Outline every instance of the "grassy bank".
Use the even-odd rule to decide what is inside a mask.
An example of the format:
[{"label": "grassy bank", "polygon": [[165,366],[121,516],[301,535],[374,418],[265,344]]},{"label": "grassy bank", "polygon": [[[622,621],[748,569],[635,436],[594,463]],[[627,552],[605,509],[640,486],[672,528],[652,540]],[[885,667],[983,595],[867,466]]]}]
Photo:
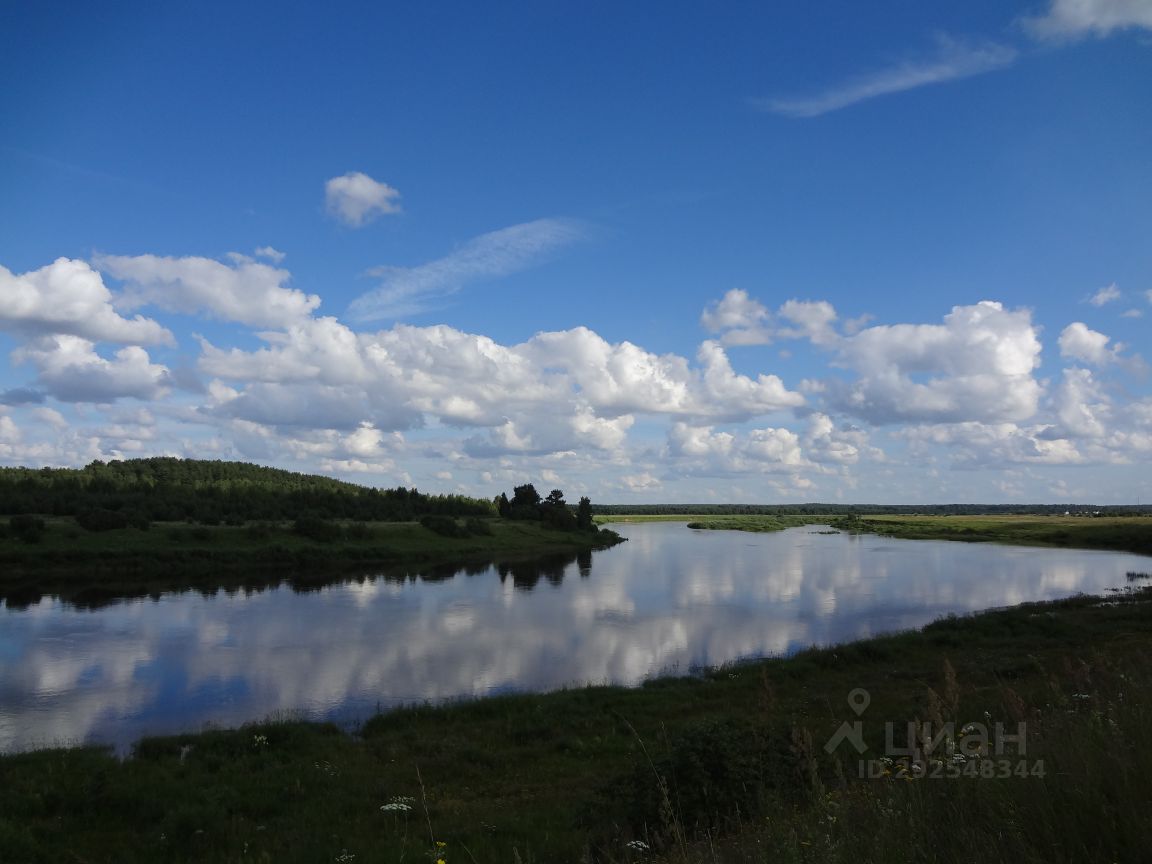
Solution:
[{"label": "grassy bank", "polygon": [[992,542],[1026,545],[1106,549],[1152,554],[1152,517],[1127,517],[999,516],[993,517],[971,516],[918,516],[870,516],[859,519],[859,530],[908,539],[946,539],[973,542]]},{"label": "grassy bank", "polygon": [[[873,515],[858,517],[845,517],[841,515],[781,516],[738,515],[719,517],[677,517],[677,521],[687,521],[690,528],[708,530],[774,531],[811,524],[826,524],[843,530],[878,534],[904,539],[947,540],[1126,551],[1142,554],[1152,554],[1152,517],[1140,516],[1091,518],[1083,517],[999,515],[995,516],[929,516]],[[642,521],[650,517],[632,517],[612,516],[609,521]]]},{"label": "grassy bank", "polygon": [[[376,717],[354,738],[324,724],[280,723],[143,741],[123,763],[99,749],[48,751],[0,758],[0,861],[165,861],[548,862],[668,860],[689,862],[1042,861],[1141,861],[1152,844],[1152,595],[1130,592],[1106,600],[1082,598],[940,621],[923,630],[626,689],[603,687],[495,698],[441,708],[412,708]],[[999,757],[972,755],[962,763],[940,748],[924,764],[941,776],[919,779],[898,760],[886,765],[885,722],[952,721],[954,741],[968,722],[1026,724],[1026,753],[1012,753],[1005,778]],[[871,696],[862,718],[863,756],[846,741],[830,754],[823,746],[844,722],[857,720],[846,696],[858,687]],[[860,778],[860,759],[869,765],[876,779]]]},{"label": "grassy bank", "polygon": [[551,530],[536,522],[491,519],[481,521],[482,531],[459,537],[445,536],[414,522],[329,524],[336,529],[328,539],[318,539],[295,532],[292,523],[259,522],[241,526],[208,526],[161,522],[146,530],[131,528],[92,532],[82,530],[69,518],[46,519],[44,533],[32,544],[10,534],[0,539],[0,596],[13,606],[34,602],[45,594],[56,594],[83,604],[97,604],[113,598],[195,588],[266,587],[285,580],[303,584],[322,584],[347,572],[384,571],[403,576],[413,572],[430,573],[442,566],[523,560],[548,555],[575,555],[614,544],[619,539],[612,531],[572,532]]}]

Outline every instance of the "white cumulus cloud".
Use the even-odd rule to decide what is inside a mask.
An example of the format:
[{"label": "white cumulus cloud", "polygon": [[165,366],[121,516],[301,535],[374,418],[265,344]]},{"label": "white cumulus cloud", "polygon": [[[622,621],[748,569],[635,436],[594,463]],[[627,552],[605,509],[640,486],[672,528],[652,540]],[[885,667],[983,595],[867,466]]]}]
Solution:
[{"label": "white cumulus cloud", "polygon": [[38,270],[16,275],[0,265],[0,329],[33,335],[53,333],[68,334],[95,341],[138,344],[175,344],[172,334],[156,322],[138,315],[128,320],[115,312],[112,295],[99,274],[84,261],[61,258]]},{"label": "white cumulus cloud", "polygon": [[948,456],[956,467],[972,469],[979,468],[998,468],[1016,464],[1061,465],[1082,463],[1084,458],[1073,442],[1064,437],[1052,436],[1048,427],[1040,425],[1024,426],[1014,423],[984,423],[973,421],[958,423],[911,426],[899,433],[914,446],[936,445],[946,448]]},{"label": "white cumulus cloud", "polygon": [[941,324],[906,324],[871,326],[839,342],[840,361],[859,376],[848,384],[829,382],[830,396],[839,408],[874,423],[979,421],[985,423],[1023,420],[1035,414],[1043,388],[1031,375],[1039,364],[1040,342],[1028,310],[1007,311],[999,302],[983,301],[976,305],[954,307]]},{"label": "white cumulus cloud", "polygon": [[400,212],[399,198],[400,194],[397,190],[385,183],[377,181],[362,172],[349,172],[344,175],[329,179],[325,185],[325,202],[329,213],[351,227],[361,227],[380,215]]},{"label": "white cumulus cloud", "polygon": [[223,320],[258,326],[282,327],[307,317],[320,305],[320,298],[285,286],[290,277],[288,271],[238,255],[231,256],[233,264],[229,265],[213,259],[198,257],[123,256],[99,255],[94,260],[97,268],[126,283],[117,305],[130,309],[149,305],[170,311],[188,314],[205,313]]},{"label": "white cumulus cloud", "polygon": [[1064,438],[1099,438],[1106,434],[1111,404],[1088,369],[1064,369],[1062,382],[1055,395],[1055,407]]},{"label": "white cumulus cloud", "polygon": [[98,354],[92,342],[76,336],[60,335],[41,337],[15,350],[12,355],[15,362],[32,364],[38,371],[37,384],[60,401],[105,403],[128,397],[146,400],[163,396],[169,388],[169,373],[165,366],[152,363],[146,351],[139,346],[128,346],[115,352],[113,359],[107,359]]},{"label": "white cumulus cloud", "polygon": [[1083,322],[1074,322],[1066,327],[1061,333],[1058,342],[1062,357],[1080,361],[1092,365],[1101,366],[1117,361],[1123,346],[1119,345],[1109,348],[1110,338],[1105,334],[1090,329]]},{"label": "white cumulus cloud", "polygon": [[721,334],[721,341],[726,345],[748,345],[767,344],[772,341],[769,326],[771,317],[768,309],[761,303],[752,299],[744,289],[731,289],[718,301],[707,307],[701,315],[701,323],[709,332]]},{"label": "white cumulus cloud", "polygon": [[203,340],[200,371],[217,379],[211,387],[215,414],[266,425],[348,429],[366,421],[381,429],[411,428],[427,422],[483,429],[465,440],[469,454],[526,453],[540,454],[586,449],[614,452],[623,446],[636,415],[741,420],[803,406],[805,399],[773,375],[746,376],[735,373],[719,343],[704,342],[694,364],[679,355],[656,355],[628,342],[612,344],[587,328],[541,333],[524,343],[508,345],[446,326],[420,327],[401,325],[375,333],[355,333],[331,317],[300,322],[286,331],[261,333],[266,346],[255,350],[221,349]]},{"label": "white cumulus cloud", "polygon": [[1152,29],[1152,5],[1146,0],[1052,0],[1044,14],[1023,19],[1026,29],[1035,37],[1048,40],[1060,40],[1082,38],[1087,36],[1106,37],[1114,31],[1132,28]]},{"label": "white cumulus cloud", "polygon": [[803,453],[799,435],[791,430],[779,427],[756,428],[741,432],[715,431],[713,426],[700,426],[678,420],[670,429],[667,438],[666,455],[674,471],[685,476],[726,476],[744,474],[796,474],[815,468]]},{"label": "white cumulus cloud", "polygon": [[786,338],[806,338],[816,345],[824,347],[829,347],[837,343],[839,337],[833,325],[838,317],[834,307],[828,301],[803,301],[792,299],[785,302],[780,308],[778,312],[780,318],[791,322],[793,326],[780,329],[779,335]]}]

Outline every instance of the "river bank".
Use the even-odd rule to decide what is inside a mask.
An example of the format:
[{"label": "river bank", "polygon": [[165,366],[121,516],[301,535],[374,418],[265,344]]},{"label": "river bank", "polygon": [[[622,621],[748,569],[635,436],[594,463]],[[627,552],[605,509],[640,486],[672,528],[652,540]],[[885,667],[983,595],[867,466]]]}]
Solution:
[{"label": "river bank", "polygon": [[146,530],[131,528],[94,532],[80,530],[71,519],[47,519],[43,535],[33,544],[11,536],[0,539],[0,597],[11,606],[25,606],[48,594],[89,606],[115,599],[174,591],[225,588],[266,588],[286,581],[314,587],[340,578],[351,572],[381,572],[402,575],[430,572],[442,567],[527,560],[552,555],[575,555],[609,547],[622,541],[611,529],[592,532],[552,530],[537,522],[490,519],[461,523],[461,536],[446,536],[415,522],[330,522],[327,536],[311,537],[296,531],[293,523],[259,522],[241,526],[159,523]]},{"label": "river bank", "polygon": [[932,540],[954,540],[966,542],[992,542],[1017,545],[1113,550],[1152,555],[1152,517],[1142,516],[1111,517],[998,515],[994,516],[939,516],[871,515],[856,517],[830,514],[766,516],[753,515],[713,516],[635,516],[617,515],[597,518],[605,523],[636,521],[686,521],[689,528],[700,530],[736,530],[752,532],[768,532],[806,525],[820,524],[846,531],[877,534],[903,539]]},{"label": "river bank", "polygon": [[[1105,598],[1079,598],[943,620],[917,631],[682,677],[656,679],[639,688],[593,687],[399,710],[373,718],[353,737],[327,724],[280,722],[141,741],[126,761],[94,748],[37,752],[0,758],[0,859],[15,861],[397,861],[433,855],[448,861],[626,861],[659,854],[680,861],[959,861],[1136,860],[1152,841],[1146,810],[1152,795],[1152,742],[1146,721],[1152,710],[1152,604],[1148,592],[1125,592]],[[971,756],[962,763],[940,748],[926,762],[929,777],[889,756],[885,726],[918,719],[948,722],[955,742],[966,725],[1001,723],[1016,736],[1024,723],[1024,752]],[[864,753],[846,739],[828,753],[824,747],[844,724],[860,720]],[[900,830],[876,830],[895,819]]]}]

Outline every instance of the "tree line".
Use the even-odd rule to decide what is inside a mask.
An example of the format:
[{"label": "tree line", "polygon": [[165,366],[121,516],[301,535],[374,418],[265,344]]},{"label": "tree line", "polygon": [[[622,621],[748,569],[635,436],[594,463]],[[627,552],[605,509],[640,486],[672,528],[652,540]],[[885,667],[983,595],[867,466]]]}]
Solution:
[{"label": "tree line", "polygon": [[144,459],[95,461],[81,469],[0,468],[0,515],[39,514],[74,517],[95,527],[141,526],[154,521],[192,521],[204,524],[240,524],[255,520],[290,520],[306,513],[319,518],[364,521],[410,521],[429,515],[480,517],[496,515],[492,502],[458,495],[430,495],[413,488],[377,489],[319,476],[237,462],[156,457]]},{"label": "tree line", "polygon": [[514,487],[512,499],[502,492],[493,502],[500,517],[515,520],[539,521],[554,529],[570,531],[597,531],[593,519],[593,508],[588,496],[581,497],[575,508],[565,502],[563,490],[553,488],[545,498],[540,496],[532,483]]}]

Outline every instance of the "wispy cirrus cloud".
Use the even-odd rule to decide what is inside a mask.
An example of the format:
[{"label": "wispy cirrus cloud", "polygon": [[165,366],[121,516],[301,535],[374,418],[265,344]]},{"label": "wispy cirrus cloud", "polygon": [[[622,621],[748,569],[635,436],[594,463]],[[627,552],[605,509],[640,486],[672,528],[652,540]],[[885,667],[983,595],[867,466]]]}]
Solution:
[{"label": "wispy cirrus cloud", "polygon": [[1018,55],[1016,48],[991,41],[971,42],[940,36],[933,54],[923,59],[906,61],[892,67],[856,77],[811,96],[758,99],[752,102],[759,109],[794,118],[811,118],[832,112],[860,102],[891,94],[977,75],[1005,67],[1014,62]]},{"label": "wispy cirrus cloud", "polygon": [[584,238],[588,232],[581,223],[568,219],[546,218],[515,225],[477,236],[446,256],[414,267],[380,266],[369,271],[369,275],[382,278],[379,287],[353,301],[349,307],[349,317],[359,322],[402,317],[425,311],[435,300],[455,293],[468,283],[511,275],[540,264],[555,252]]},{"label": "wispy cirrus cloud", "polygon": [[1115,282],[1109,285],[1101,288],[1094,293],[1087,301],[1095,306],[1100,307],[1121,298],[1122,294]]}]

